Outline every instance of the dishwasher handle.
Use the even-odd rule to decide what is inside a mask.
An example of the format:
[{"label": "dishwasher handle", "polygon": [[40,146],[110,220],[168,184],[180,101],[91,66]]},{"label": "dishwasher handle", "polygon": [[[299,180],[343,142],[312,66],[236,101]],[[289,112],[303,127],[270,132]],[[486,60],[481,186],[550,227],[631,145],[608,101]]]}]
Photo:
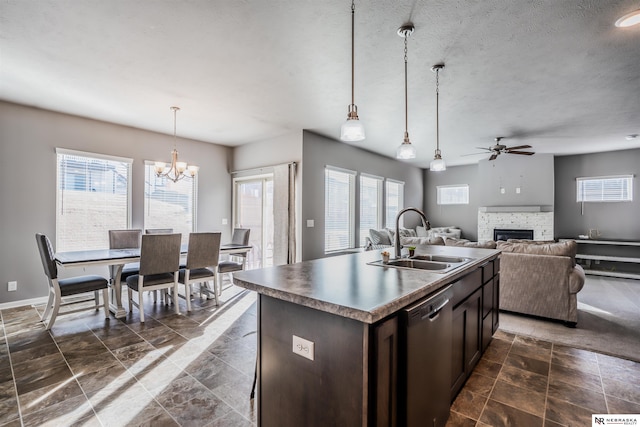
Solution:
[{"label": "dishwasher handle", "polygon": [[442,301],[435,307],[433,307],[431,311],[424,316],[423,315],[423,319],[428,316],[430,322],[431,321],[435,321],[438,317],[443,308],[451,301],[450,300],[449,298],[446,299]]}]

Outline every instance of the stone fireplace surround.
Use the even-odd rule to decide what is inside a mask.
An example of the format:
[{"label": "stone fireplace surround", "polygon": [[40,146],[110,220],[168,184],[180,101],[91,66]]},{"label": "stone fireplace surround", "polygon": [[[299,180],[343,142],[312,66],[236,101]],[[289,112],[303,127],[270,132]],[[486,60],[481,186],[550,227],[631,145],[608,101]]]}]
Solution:
[{"label": "stone fireplace surround", "polygon": [[478,241],[485,241],[493,239],[493,233],[494,229],[532,229],[534,232],[534,240],[554,240],[554,212],[542,212],[540,206],[495,206],[493,207],[481,207],[478,211]]}]

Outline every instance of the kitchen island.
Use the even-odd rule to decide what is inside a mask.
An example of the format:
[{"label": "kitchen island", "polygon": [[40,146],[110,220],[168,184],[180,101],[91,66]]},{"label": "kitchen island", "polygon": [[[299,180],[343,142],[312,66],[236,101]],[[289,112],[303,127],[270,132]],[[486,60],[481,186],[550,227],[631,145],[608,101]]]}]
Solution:
[{"label": "kitchen island", "polygon": [[[233,277],[236,285],[258,292],[258,421],[260,426],[341,425],[349,426],[412,425],[409,418],[412,402],[431,399],[435,395],[445,399],[448,404],[462,386],[488,344],[498,325],[497,294],[498,287],[499,251],[461,247],[429,246],[422,251],[428,255],[464,257],[470,259],[465,265],[443,273],[425,270],[385,267],[369,264],[381,259],[380,250],[332,257],[289,265],[239,272]],[[421,378],[422,372],[408,372],[414,346],[408,340],[406,310],[428,297],[445,291],[450,310],[447,319],[447,341],[438,341],[437,346],[425,341],[419,348],[427,348],[426,357],[443,354],[448,356],[423,365],[442,364],[428,369],[446,373],[446,384],[436,388],[427,383],[419,393],[410,378]],[[425,419],[423,425],[435,425]]]}]

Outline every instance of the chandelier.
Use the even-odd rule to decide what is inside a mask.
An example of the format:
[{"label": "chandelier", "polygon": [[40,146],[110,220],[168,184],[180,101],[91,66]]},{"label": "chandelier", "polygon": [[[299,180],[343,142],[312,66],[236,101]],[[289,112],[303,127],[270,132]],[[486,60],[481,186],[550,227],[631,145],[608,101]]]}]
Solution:
[{"label": "chandelier", "polygon": [[199,167],[194,165],[189,165],[185,162],[178,161],[178,152],[176,146],[176,117],[177,111],[181,109],[175,106],[169,107],[173,111],[174,119],[174,147],[171,153],[171,164],[167,170],[165,162],[154,162],[154,169],[157,177],[165,177],[174,182],[176,182],[186,177],[193,178],[197,174]]},{"label": "chandelier", "polygon": [[340,139],[343,141],[360,141],[365,139],[365,132],[363,124],[359,120],[356,107],[354,99],[354,27],[355,5],[353,0],[352,0],[351,11],[351,90],[351,103],[348,108],[348,116],[346,121],[342,126]]}]

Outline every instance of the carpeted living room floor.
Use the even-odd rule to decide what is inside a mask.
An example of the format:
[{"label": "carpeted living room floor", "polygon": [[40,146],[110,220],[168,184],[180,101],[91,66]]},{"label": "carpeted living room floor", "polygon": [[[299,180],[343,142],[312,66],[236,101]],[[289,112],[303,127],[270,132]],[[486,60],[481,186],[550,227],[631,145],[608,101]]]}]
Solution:
[{"label": "carpeted living room floor", "polygon": [[640,362],[640,280],[622,279],[588,275],[584,287],[578,294],[578,322],[576,328],[567,328],[563,323],[502,312],[500,314],[500,330],[515,334],[528,336],[542,340]]}]

